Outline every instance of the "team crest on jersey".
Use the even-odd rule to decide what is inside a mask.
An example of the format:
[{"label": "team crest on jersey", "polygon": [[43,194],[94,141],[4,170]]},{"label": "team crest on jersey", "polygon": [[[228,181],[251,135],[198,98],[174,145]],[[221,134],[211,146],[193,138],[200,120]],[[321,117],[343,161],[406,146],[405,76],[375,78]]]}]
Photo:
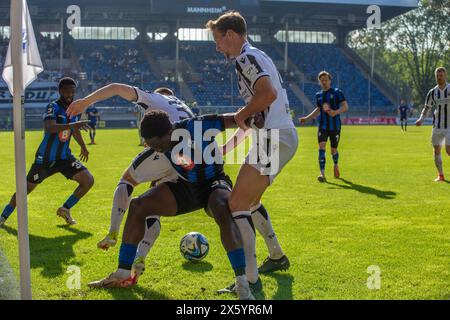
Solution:
[{"label": "team crest on jersey", "polygon": [[185,170],[189,171],[193,169],[195,165],[193,161],[188,157],[184,155],[178,154],[177,156],[176,154],[175,164],[180,166],[181,167]]}]

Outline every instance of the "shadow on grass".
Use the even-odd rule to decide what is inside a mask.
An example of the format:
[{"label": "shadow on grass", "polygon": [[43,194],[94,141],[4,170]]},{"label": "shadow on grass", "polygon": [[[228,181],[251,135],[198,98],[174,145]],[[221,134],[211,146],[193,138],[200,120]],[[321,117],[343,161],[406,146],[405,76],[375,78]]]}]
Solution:
[{"label": "shadow on grass", "polygon": [[396,192],[390,191],[385,191],[362,185],[354,183],[345,179],[339,178],[338,180],[343,182],[346,184],[341,184],[329,182],[327,180],[326,184],[338,187],[343,189],[354,190],[361,193],[373,195],[377,196],[377,197],[382,199],[389,200],[394,199],[397,194]]},{"label": "shadow on grass", "polygon": [[264,275],[275,279],[277,282],[277,292],[273,295],[273,300],[293,300],[293,284],[294,278],[291,274],[285,273],[277,273],[273,272],[275,273],[268,273]]},{"label": "shadow on grass", "polygon": [[[101,289],[104,290],[108,290],[113,296],[115,300],[169,300],[170,297],[160,292],[151,289],[145,288],[138,284],[130,288],[121,288]],[[96,288],[91,290],[97,290]]]},{"label": "shadow on grass", "polygon": [[[49,238],[44,237],[31,234],[29,235],[30,247],[30,263],[32,269],[38,268],[42,268],[41,275],[47,278],[52,278],[65,273],[66,271],[63,265],[68,263],[70,259],[76,257],[73,247],[77,241],[91,237],[91,233],[86,232],[67,226],[58,226],[58,228],[64,229],[72,233],[71,235],[67,235]],[[3,229],[17,238],[17,230],[8,226],[3,226]]]},{"label": "shadow on grass", "polygon": [[182,265],[183,269],[187,271],[195,272],[199,272],[200,273],[210,271],[213,269],[213,265],[210,263],[205,261],[201,261],[195,262],[185,261]]}]

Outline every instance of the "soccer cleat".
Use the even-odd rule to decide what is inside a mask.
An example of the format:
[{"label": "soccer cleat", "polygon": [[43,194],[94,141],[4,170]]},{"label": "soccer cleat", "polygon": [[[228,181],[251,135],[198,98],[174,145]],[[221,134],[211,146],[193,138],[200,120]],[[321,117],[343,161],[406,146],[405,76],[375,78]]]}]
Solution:
[{"label": "soccer cleat", "polygon": [[334,176],[337,180],[340,176],[339,166],[338,165],[334,165]]},{"label": "soccer cleat", "polygon": [[319,175],[317,179],[318,179],[319,182],[323,183],[327,181],[325,176],[326,175],[322,174],[320,175]]},{"label": "soccer cleat", "polygon": [[250,288],[249,283],[246,279],[246,277],[238,276],[240,277],[236,277],[235,286],[235,291],[237,296],[239,300],[255,300],[255,297],[254,297]]},{"label": "soccer cleat", "polygon": [[440,175],[433,181],[438,182],[440,182],[445,181],[444,175]]},{"label": "soccer cleat", "polygon": [[279,259],[272,259],[269,257],[267,257],[258,269],[259,273],[268,273],[280,270],[281,271],[285,271],[290,268],[290,264],[289,260],[285,254],[284,256]]},{"label": "soccer cleat", "polygon": [[70,210],[64,207],[60,207],[57,211],[57,216],[63,218],[68,225],[75,225],[77,222],[72,218],[70,214]]},{"label": "soccer cleat", "polygon": [[136,284],[136,280],[134,277],[130,276],[126,278],[120,277],[117,271],[113,273],[112,273],[107,277],[106,278],[88,283],[88,286],[92,288],[125,288],[133,286]]},{"label": "soccer cleat", "polygon": [[[249,286],[253,294],[260,292],[262,289],[262,283],[259,277],[257,281],[258,282],[252,283],[249,282]],[[234,281],[234,283],[227,287],[223,289],[218,290],[217,293],[219,294],[230,293],[236,295],[236,284]]]},{"label": "soccer cleat", "polygon": [[108,250],[110,247],[114,247],[116,245],[117,241],[118,233],[116,232],[110,232],[105,238],[97,243],[97,247],[100,249],[104,250]]},{"label": "soccer cleat", "polygon": [[135,279],[135,283],[137,283],[140,276],[144,273],[145,269],[145,257],[141,257],[143,256],[136,258],[132,266],[132,273],[131,271],[132,277],[136,278]]},{"label": "soccer cleat", "polygon": [[5,224],[6,220],[6,219],[0,216],[0,227],[1,227]]}]

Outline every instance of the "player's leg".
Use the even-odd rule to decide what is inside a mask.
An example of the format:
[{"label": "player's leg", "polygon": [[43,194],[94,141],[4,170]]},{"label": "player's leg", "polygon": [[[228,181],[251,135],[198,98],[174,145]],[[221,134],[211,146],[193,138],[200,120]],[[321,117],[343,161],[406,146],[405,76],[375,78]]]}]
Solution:
[{"label": "player's leg", "polygon": [[259,267],[258,269],[260,273],[267,273],[279,270],[285,270],[290,267],[290,263],[287,257],[284,253],[281,247],[276,234],[273,228],[270,217],[266,209],[260,201],[260,198],[255,202],[258,204],[251,206],[252,218],[253,224],[263,238],[269,251],[269,255]]},{"label": "player's leg", "polygon": [[319,142],[319,156],[318,158],[320,171],[320,175],[318,177],[318,181],[321,182],[325,182],[326,180],[325,174],[326,156],[326,141],[323,141]]},{"label": "player's leg", "polygon": [[260,198],[270,183],[269,176],[263,175],[254,167],[248,164],[243,164],[240,169],[235,185],[230,196],[229,205],[232,216],[236,223],[241,234],[246,258],[247,276],[249,282],[254,283],[258,281],[258,271],[256,258],[255,237],[255,232],[253,222],[251,216],[251,206],[256,200]]},{"label": "player's leg", "polygon": [[90,143],[88,144],[92,145],[93,143],[93,131],[92,126],[89,126],[89,130],[88,128],[89,131]]},{"label": "player's leg", "polygon": [[434,160],[436,168],[438,172],[438,177],[434,180],[437,182],[446,180],[444,178],[443,165],[442,156],[441,154],[442,146],[444,143],[445,139],[445,135],[442,131],[435,129],[433,129],[432,134],[432,142],[434,154]]},{"label": "player's leg", "polygon": [[340,177],[339,164],[339,156],[338,147],[340,139],[340,131],[335,131],[337,132],[333,132],[330,136],[331,149],[331,153],[334,164],[334,175],[335,179]]},{"label": "player's leg", "polygon": [[96,144],[95,142],[96,132],[96,128],[95,124],[92,128],[92,143],[95,144]]},{"label": "player's leg", "polygon": [[58,163],[59,170],[66,178],[74,181],[78,183],[78,186],[65,202],[62,207],[57,210],[57,215],[65,220],[67,224],[71,225],[76,224],[76,221],[71,217],[70,212],[71,208],[75,206],[79,201],[92,187],[94,183],[94,178],[86,167],[79,161],[74,158],[62,161],[60,165]]},{"label": "player's leg", "polygon": [[[146,218],[145,227],[145,231],[144,238],[140,242],[138,246],[135,260],[132,267],[132,271],[134,272],[134,276],[138,277],[144,272],[145,268],[145,260],[147,256],[160,234],[161,229],[160,216],[153,215]],[[137,277],[136,280],[137,283]]]},{"label": "player's leg", "polygon": [[140,196],[133,199],[130,203],[129,209],[123,233],[121,246],[119,252],[119,261],[118,270],[110,275],[106,278],[99,281],[90,282],[89,286],[94,287],[126,287],[135,284],[136,279],[132,277],[131,270],[136,257],[137,248],[144,235],[145,230],[144,226],[147,216],[151,215],[166,216],[172,216],[176,215],[178,211],[177,200],[167,184],[163,183],[156,186]]},{"label": "player's leg", "polygon": [[407,131],[408,122],[407,118],[404,118],[404,123],[405,131]]},{"label": "player's leg", "polygon": [[[2,212],[0,216],[0,226],[3,225],[10,216],[14,211],[16,207],[16,193],[14,193],[10,200],[10,201],[5,207]],[[27,194],[29,194],[36,188],[37,184],[32,183],[28,181],[27,182]]]}]

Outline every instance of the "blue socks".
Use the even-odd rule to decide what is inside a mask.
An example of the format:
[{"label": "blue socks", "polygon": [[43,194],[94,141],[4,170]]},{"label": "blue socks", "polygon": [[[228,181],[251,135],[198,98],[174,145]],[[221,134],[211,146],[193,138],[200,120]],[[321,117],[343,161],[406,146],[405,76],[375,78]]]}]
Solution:
[{"label": "blue socks", "polygon": [[246,264],[245,261],[245,256],[243,248],[240,248],[233,251],[227,253],[229,260],[234,271],[236,276],[240,276],[245,275]]},{"label": "blue socks", "polygon": [[[133,263],[134,262],[137,250],[137,245],[130,244],[126,244],[122,243],[120,248],[119,255],[119,269],[122,269],[131,270]],[[245,273],[245,269],[244,267],[244,271]]]},{"label": "blue socks", "polygon": [[320,150],[319,148],[319,166],[321,171],[324,171],[325,170],[326,156],[325,158],[326,151],[324,150]]},{"label": "blue socks", "polygon": [[63,205],[66,209],[71,209],[74,205],[78,203],[79,199],[72,194],[66,201]]},{"label": "blue socks", "polygon": [[4,208],[4,209],[1,215],[5,220],[9,218],[9,217],[13,212],[15,208],[13,207],[9,204]]},{"label": "blue socks", "polygon": [[333,159],[335,165],[337,165],[339,160],[339,153],[337,152],[336,154],[332,155]]}]

